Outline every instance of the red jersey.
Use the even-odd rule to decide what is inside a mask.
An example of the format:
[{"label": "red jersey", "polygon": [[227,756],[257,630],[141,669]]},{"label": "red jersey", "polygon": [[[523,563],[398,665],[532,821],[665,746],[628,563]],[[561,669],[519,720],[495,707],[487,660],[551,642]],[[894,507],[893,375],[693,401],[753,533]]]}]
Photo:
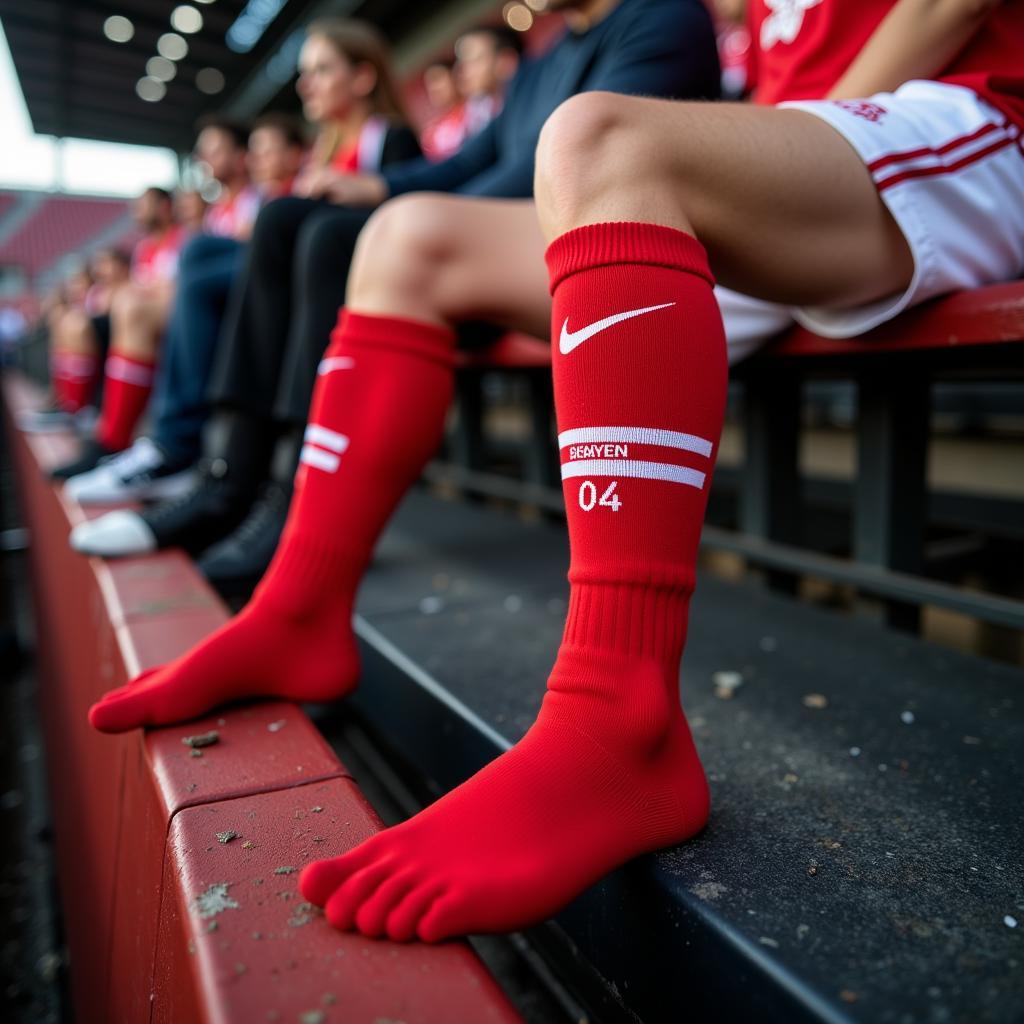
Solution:
[{"label": "red jersey", "polygon": [[224,196],[213,203],[207,210],[204,216],[203,229],[208,234],[232,238],[243,241],[247,239],[263,201],[260,192],[255,186],[250,184],[246,186],[233,196]]},{"label": "red jersey", "polygon": [[132,254],[131,275],[134,282],[141,285],[146,285],[173,280],[176,276],[179,252],[185,239],[184,229],[179,225],[173,225],[158,239],[148,236],[141,239],[135,246]]},{"label": "red jersey", "polygon": [[[823,98],[851,64],[897,0],[750,0],[748,12],[754,49],[755,101],[764,105],[793,100]],[[935,79],[969,87],[1024,128],[1024,3],[1012,0],[996,7],[968,43]]]},{"label": "red jersey", "polygon": [[330,167],[342,173],[376,173],[381,169],[383,149],[388,129],[388,123],[384,118],[373,115],[364,122],[357,140],[351,145],[345,148],[339,147],[332,156],[329,162]]}]

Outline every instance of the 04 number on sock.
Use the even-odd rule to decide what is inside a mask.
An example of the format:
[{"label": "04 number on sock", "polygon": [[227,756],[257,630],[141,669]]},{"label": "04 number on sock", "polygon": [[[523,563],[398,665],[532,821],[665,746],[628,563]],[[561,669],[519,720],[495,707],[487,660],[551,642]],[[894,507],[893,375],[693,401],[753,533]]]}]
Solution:
[{"label": "04 number on sock", "polygon": [[612,481],[604,491],[599,498],[596,486],[593,481],[587,480],[580,484],[579,495],[579,504],[581,509],[588,512],[599,506],[607,507],[616,512],[620,509],[622,502],[616,493],[617,481]]}]

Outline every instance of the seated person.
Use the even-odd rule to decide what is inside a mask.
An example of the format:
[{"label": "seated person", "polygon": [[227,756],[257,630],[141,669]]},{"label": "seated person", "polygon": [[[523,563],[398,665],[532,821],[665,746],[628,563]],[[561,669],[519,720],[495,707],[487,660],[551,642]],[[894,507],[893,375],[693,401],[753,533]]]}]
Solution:
[{"label": "seated person", "polygon": [[104,360],[103,404],[93,434],[83,439],[81,452],[78,458],[53,470],[51,476],[63,480],[93,468],[102,458],[128,447],[134,427],[145,408],[151,390],[158,342],[173,296],[173,282],[184,233],[173,219],[172,198],[166,190],[154,187],[146,190],[135,202],[133,212],[136,223],[144,231],[132,254],[130,278],[111,290],[107,312],[97,320],[82,318],[63,333],[62,345],[98,354],[105,341],[109,344]]},{"label": "seated person", "polygon": [[[297,234],[297,218],[309,212],[292,199],[269,204],[258,219],[245,280],[218,353],[212,388],[220,442],[207,449],[220,476],[207,473],[192,495],[173,508],[119,514],[108,531],[108,520],[74,534],[77,549],[98,554],[126,554],[183,544],[195,553],[219,540],[199,558],[199,568],[225,593],[250,590],[271,558],[282,528],[318,365],[344,292],[351,252],[371,210],[316,206],[317,231]],[[532,186],[534,145],[544,118],[565,98],[580,90],[606,89],[666,96],[696,97],[717,95],[719,72],[710,18],[699,0],[559,0],[549,6],[569,25],[565,36],[541,57],[522,65],[499,116],[455,156],[439,165],[422,160],[388,169],[383,175],[360,174],[334,180],[327,191],[334,199],[376,204],[384,195],[423,190],[494,196],[530,196]],[[274,467],[275,485],[264,484]]]},{"label": "seated person", "polygon": [[522,51],[522,35],[504,26],[485,26],[468,32],[455,41],[456,59],[453,66],[433,65],[424,71],[424,82],[433,81],[436,95],[440,92],[438,71],[443,70],[451,84],[452,103],[426,126],[421,134],[421,142],[425,154],[430,160],[439,161],[455,154],[467,140],[482,131],[500,111],[506,90],[517,69]]},{"label": "seated person", "polygon": [[208,205],[206,200],[197,188],[178,189],[174,196],[174,208],[175,218],[189,236],[201,233]]},{"label": "seated person", "polygon": [[47,302],[45,317],[48,331],[50,376],[53,401],[49,407],[19,416],[19,424],[23,429],[37,431],[76,429],[90,430],[95,418],[94,403],[100,367],[109,343],[109,307],[114,292],[130,278],[130,257],[124,250],[104,247],[91,256],[88,269],[76,272]]},{"label": "seated person", "polygon": [[[247,253],[237,244],[226,252],[224,240],[198,238],[185,252],[183,289],[175,309],[168,356],[158,397],[154,437],[139,438],[139,450],[109,463],[75,487],[78,500],[105,502],[135,498],[155,498],[163,488],[188,490],[199,453],[201,432],[210,410],[208,384],[233,286],[245,287]],[[370,24],[327,18],[310,25],[301,57],[298,90],[303,99],[305,116],[319,128],[310,158],[296,174],[293,154],[275,162],[291,176],[290,190],[306,191],[363,171],[378,170],[419,152],[415,137],[401,118],[397,92],[391,78],[384,40]],[[272,202],[267,212],[276,224],[288,223],[290,233],[275,238],[274,258],[287,263],[306,259],[306,238],[321,238],[334,222],[346,223],[350,212],[336,208],[321,199],[287,197]],[[88,553],[126,553],[153,542],[148,534],[139,535],[139,516],[132,520],[122,515],[106,519],[93,531],[76,534],[72,543]],[[260,151],[254,155],[256,168],[264,168],[268,137],[280,123],[280,117],[259,122],[254,134]],[[164,531],[173,528],[181,513],[175,506],[169,521],[162,510],[153,510]],[[206,546],[204,534],[187,534],[194,543]],[[225,533],[239,520],[224,519]],[[261,217],[260,237],[265,237],[267,220]],[[314,273],[304,266],[296,272]],[[280,193],[282,182],[271,189]],[[216,263],[207,260],[212,250]]]},{"label": "seated person", "polygon": [[[140,242],[133,265],[133,282],[118,290],[111,307],[111,342],[105,365],[104,405],[93,437],[85,439],[80,457],[52,471],[55,477],[69,479],[91,472],[101,460],[129,448],[138,422],[146,408],[152,390],[160,344],[168,323],[174,299],[180,252],[187,239],[184,230],[174,221],[170,195],[164,192],[159,208],[168,225],[157,242],[146,239]],[[220,194],[205,212],[204,231],[209,235],[243,239],[249,236],[260,198],[249,180],[246,164],[247,132],[232,121],[221,118],[204,119],[196,143],[196,156],[220,186]],[[144,445],[129,461],[138,461],[142,472],[152,471],[161,461],[153,446]]]},{"label": "seated person", "polygon": [[[1024,120],[1024,10],[1018,5],[921,5],[920,0],[879,0],[854,6],[825,1],[786,21],[761,1],[754,8],[762,82],[788,93],[827,92],[831,99],[718,107],[600,94],[572,98],[547,122],[538,150],[537,206],[551,289],[553,370],[571,553],[570,598],[565,634],[538,720],[518,745],[411,820],[377,834],[344,855],[306,866],[299,887],[336,927],[399,940],[518,930],[550,916],[612,869],[638,854],[685,840],[703,828],[709,813],[708,785],[677,695],[701,525],[726,402],[726,343],[710,266],[731,287],[790,308],[796,318],[840,336],[856,333],[938,293],[1016,278],[1024,269],[1024,156],[1018,144]],[[90,711],[93,725],[111,731],[180,720],[246,695],[320,701],[349,693],[359,677],[355,642],[348,627],[355,589],[383,523],[440,439],[451,391],[454,333],[446,316],[390,304],[360,260],[352,277],[352,306],[343,315],[316,389],[291,513],[273,565],[246,610],[180,659],[112,692]],[[491,266],[508,264],[507,240],[536,252],[537,227],[513,228],[520,207],[506,207]],[[516,268],[530,279],[524,312],[544,278],[534,266]],[[493,281],[480,305],[510,312]],[[607,444],[615,454],[578,451]]]},{"label": "seated person", "polygon": [[[207,221],[214,230],[233,230],[239,235],[200,234],[187,240],[180,254],[174,302],[163,341],[160,371],[153,396],[154,420],[151,431],[116,456],[106,459],[90,472],[76,476],[69,490],[80,503],[111,503],[172,497],[188,490],[193,484],[194,464],[199,455],[201,431],[209,413],[207,394],[209,375],[230,290],[243,266],[246,242],[260,199],[288,192],[305,156],[302,127],[282,114],[259,119],[248,136],[247,164],[249,173],[244,190],[233,196],[227,189],[233,216],[208,217]],[[223,169],[210,145],[205,146],[206,166]],[[206,121],[200,141],[214,130],[214,122]]]}]

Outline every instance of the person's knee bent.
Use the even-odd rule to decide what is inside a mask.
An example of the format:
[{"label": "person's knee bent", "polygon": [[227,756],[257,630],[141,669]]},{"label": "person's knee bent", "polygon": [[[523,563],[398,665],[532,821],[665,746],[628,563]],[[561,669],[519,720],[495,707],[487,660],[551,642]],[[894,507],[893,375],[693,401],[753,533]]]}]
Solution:
[{"label": "person's knee bent", "polygon": [[649,123],[644,106],[648,101],[615,93],[587,92],[569,98],[554,111],[543,127],[537,148],[535,193],[542,222],[561,230],[588,205],[596,205],[602,195],[616,190],[644,187],[669,173],[664,160],[665,147],[659,147],[657,138],[648,129]]},{"label": "person's knee bent", "polygon": [[429,305],[431,296],[437,292],[440,278],[451,265],[458,252],[456,233],[452,229],[449,199],[428,194],[409,194],[389,201],[374,212],[358,240],[349,282],[348,301],[354,304],[372,298],[378,301],[389,295],[402,302],[413,296]]}]

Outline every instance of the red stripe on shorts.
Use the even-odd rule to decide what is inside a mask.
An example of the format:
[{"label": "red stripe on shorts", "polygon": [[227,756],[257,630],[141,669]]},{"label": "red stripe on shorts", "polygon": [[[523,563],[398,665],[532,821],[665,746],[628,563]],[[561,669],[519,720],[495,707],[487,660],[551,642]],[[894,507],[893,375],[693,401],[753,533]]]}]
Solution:
[{"label": "red stripe on shorts", "polygon": [[1015,136],[1010,136],[999,140],[986,147],[947,165],[925,167],[908,170],[894,175],[880,182],[876,182],[877,190],[881,192],[902,182],[911,179],[953,173],[998,151],[1014,145],[1017,141]]},{"label": "red stripe on shorts", "polygon": [[879,170],[893,163],[898,163],[928,155],[944,155],[1004,127],[1004,125],[988,122],[978,129],[971,133],[957,137],[939,147],[922,147],[912,150],[891,153],[877,159],[868,164],[868,168],[873,175]]}]

